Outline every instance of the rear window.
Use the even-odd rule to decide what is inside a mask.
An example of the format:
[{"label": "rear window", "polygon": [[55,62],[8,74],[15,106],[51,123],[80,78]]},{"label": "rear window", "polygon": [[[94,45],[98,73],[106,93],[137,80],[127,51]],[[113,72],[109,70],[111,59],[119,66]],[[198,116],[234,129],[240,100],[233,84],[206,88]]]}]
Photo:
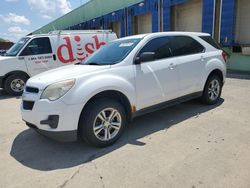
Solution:
[{"label": "rear window", "polygon": [[192,38],[187,36],[175,36],[174,35],[173,40],[170,41],[171,48],[173,56],[177,56],[190,55],[204,52],[205,50],[205,48],[198,42]]},{"label": "rear window", "polygon": [[215,42],[211,36],[200,36],[201,40],[202,39],[211,45],[215,48],[217,49],[221,49],[220,45],[216,42]]}]

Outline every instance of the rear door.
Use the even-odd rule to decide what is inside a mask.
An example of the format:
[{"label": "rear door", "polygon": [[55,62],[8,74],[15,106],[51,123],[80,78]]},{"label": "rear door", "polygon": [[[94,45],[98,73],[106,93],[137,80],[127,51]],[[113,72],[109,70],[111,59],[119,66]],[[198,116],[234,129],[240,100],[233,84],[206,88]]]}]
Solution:
[{"label": "rear door", "polygon": [[171,51],[169,45],[169,40],[172,38],[167,36],[165,37],[160,37],[153,39],[146,44],[140,51],[137,56],[144,52],[155,52],[155,61],[145,62],[135,66],[137,98],[137,103],[138,109],[145,108],[169,100],[176,98],[180,95],[178,91],[179,87],[179,73],[176,59],[172,57]]},{"label": "rear door", "polygon": [[19,59],[24,59],[27,67],[27,69],[30,75],[33,76],[40,73],[57,67],[57,63],[55,59],[54,60],[53,55],[50,38],[48,37],[40,37],[38,38],[33,38],[23,50],[20,54],[20,55]]},{"label": "rear door", "polygon": [[171,47],[172,52],[174,57],[177,57],[179,63],[178,66],[179,71],[180,75],[180,95],[183,96],[193,93],[198,92],[203,75],[203,72],[206,64],[205,49],[201,44],[191,37],[187,36],[175,36],[175,40],[172,40]]}]

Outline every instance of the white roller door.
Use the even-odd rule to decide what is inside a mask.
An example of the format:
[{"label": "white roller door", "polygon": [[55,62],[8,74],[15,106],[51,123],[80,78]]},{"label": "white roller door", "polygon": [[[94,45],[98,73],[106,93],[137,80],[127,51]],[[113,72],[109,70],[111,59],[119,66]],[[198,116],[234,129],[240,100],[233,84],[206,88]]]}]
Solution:
[{"label": "white roller door", "polygon": [[146,13],[148,14],[142,14],[144,15],[137,16],[133,18],[133,34],[137,34],[150,33],[152,32],[152,17],[151,13]]},{"label": "white roller door", "polygon": [[236,26],[235,30],[236,32],[235,41],[240,44],[250,44],[250,1],[248,0],[237,0],[237,7],[236,22]]},{"label": "white roller door", "polygon": [[178,5],[172,7],[171,12],[171,30],[178,31],[191,31],[200,32],[202,28],[202,0],[192,0],[185,3]]}]

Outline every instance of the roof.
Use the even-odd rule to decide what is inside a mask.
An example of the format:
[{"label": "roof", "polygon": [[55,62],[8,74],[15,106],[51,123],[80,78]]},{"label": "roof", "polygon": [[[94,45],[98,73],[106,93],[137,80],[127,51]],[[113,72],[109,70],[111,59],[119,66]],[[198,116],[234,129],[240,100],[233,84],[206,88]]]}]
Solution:
[{"label": "roof", "polygon": [[114,33],[110,30],[55,30],[57,31],[52,31],[48,33],[42,34],[38,34],[28,35],[27,37],[31,38],[34,37],[40,37],[59,35],[77,34],[90,34],[103,33],[107,34],[105,33]]},{"label": "roof", "polygon": [[[210,36],[210,35],[209,33],[195,32],[178,31],[171,31],[169,32],[161,32],[159,33],[170,35],[188,35],[203,36]],[[157,31],[156,33],[151,33],[147,35],[157,35]]]},{"label": "roof", "polygon": [[143,38],[148,35],[150,34],[138,34],[140,35],[135,35],[124,37],[116,40],[132,39],[138,39],[139,37],[139,39]]},{"label": "roof", "polygon": [[128,36],[121,39],[128,39],[143,38],[147,36],[152,37],[150,36],[166,35],[188,35],[203,36],[210,36],[210,34],[209,33],[195,32],[187,32],[174,31],[170,32],[161,32],[149,33],[136,35]]},{"label": "roof", "polygon": [[105,4],[103,0],[90,0],[90,1],[83,5],[77,8],[57,19],[48,24],[33,32],[31,34],[47,33],[54,30],[59,30],[67,28],[74,25],[82,23],[107,14],[123,8],[128,7],[134,4],[141,2],[143,0],[125,0],[127,1],[121,0],[105,0]]}]

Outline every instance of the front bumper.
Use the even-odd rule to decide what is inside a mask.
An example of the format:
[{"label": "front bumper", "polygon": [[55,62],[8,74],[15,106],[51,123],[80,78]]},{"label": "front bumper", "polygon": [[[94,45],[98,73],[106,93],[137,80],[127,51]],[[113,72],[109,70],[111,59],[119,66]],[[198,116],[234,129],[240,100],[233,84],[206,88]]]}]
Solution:
[{"label": "front bumper", "polygon": [[[52,101],[40,99],[40,94],[37,94],[24,92],[21,107],[20,106],[22,118],[26,123],[29,127],[33,128],[38,132],[53,139],[60,141],[66,142],[73,141],[77,140],[77,134],[79,118],[84,104],[71,105],[65,104],[62,100]],[[34,104],[30,105],[28,111],[26,107],[24,101],[30,101]]]},{"label": "front bumper", "polygon": [[26,122],[26,125],[31,128],[33,129],[40,134],[47,137],[60,142],[73,142],[77,140],[78,136],[78,132],[76,130],[74,131],[63,131],[55,132],[43,130],[36,128],[38,127],[28,122]]}]

